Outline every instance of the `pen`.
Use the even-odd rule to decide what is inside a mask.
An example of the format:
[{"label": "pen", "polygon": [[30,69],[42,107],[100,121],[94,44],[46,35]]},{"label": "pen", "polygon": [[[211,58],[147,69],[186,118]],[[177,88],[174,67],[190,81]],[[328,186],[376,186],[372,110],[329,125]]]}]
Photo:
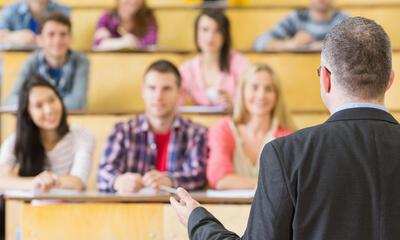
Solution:
[{"label": "pen", "polygon": [[162,185],[161,186],[160,184],[159,189],[163,191],[171,194],[178,195],[178,193],[176,189],[168,186]]}]

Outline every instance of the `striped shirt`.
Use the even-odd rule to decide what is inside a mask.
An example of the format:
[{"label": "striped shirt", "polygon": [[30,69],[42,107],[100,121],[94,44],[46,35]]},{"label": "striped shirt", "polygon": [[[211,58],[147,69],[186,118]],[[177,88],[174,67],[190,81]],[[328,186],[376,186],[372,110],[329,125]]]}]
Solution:
[{"label": "striped shirt", "polygon": [[[82,128],[71,127],[70,131],[54,146],[54,148],[46,153],[48,160],[49,166],[47,170],[61,176],[65,175],[69,175],[78,177],[86,184],[89,178],[91,167],[93,153],[95,145],[95,136],[87,130]],[[12,166],[13,166],[16,161],[16,157],[14,151],[16,136],[17,135],[13,134],[5,140],[1,147],[0,154],[0,165],[6,164]]]},{"label": "striped shirt", "polygon": [[263,51],[268,44],[272,39],[284,39],[294,37],[297,32],[302,31],[308,32],[310,34],[318,41],[324,40],[326,34],[336,25],[348,17],[348,15],[344,13],[339,11],[335,11],[330,20],[325,22],[320,22],[316,21],[311,18],[309,9],[302,9],[291,12],[287,17],[271,30],[264,33],[257,38],[253,46],[254,50],[259,51]]},{"label": "striped shirt", "polygon": [[[114,192],[113,184],[116,177],[127,172],[139,173],[142,175],[151,170],[156,169],[157,149],[154,133],[151,130],[145,115],[143,114],[132,120],[116,124],[115,128],[110,136],[102,157],[98,173],[98,187],[100,191]],[[171,133],[168,148],[167,169],[167,173],[174,181],[174,187],[180,186],[190,190],[202,188],[206,182],[206,175],[205,177],[206,165],[205,161],[207,158],[208,151],[207,142],[207,129],[177,115],[171,127]]]}]

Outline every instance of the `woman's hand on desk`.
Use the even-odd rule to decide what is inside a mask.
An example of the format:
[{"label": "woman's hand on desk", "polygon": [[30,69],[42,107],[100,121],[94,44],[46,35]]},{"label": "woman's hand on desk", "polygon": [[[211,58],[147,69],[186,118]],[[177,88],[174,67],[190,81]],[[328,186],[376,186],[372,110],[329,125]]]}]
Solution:
[{"label": "woman's hand on desk", "polygon": [[161,185],[172,187],[173,186],[173,182],[172,180],[166,173],[160,172],[156,170],[154,170],[147,172],[143,177],[143,182],[144,186],[153,188],[158,190],[158,187]]},{"label": "woman's hand on desk", "polygon": [[142,175],[135,173],[126,173],[117,177],[114,183],[114,188],[117,192],[118,193],[131,193],[136,192],[142,189],[143,187]]},{"label": "woman's hand on desk", "polygon": [[175,199],[174,197],[170,197],[170,200],[171,204],[178,216],[179,221],[186,227],[187,227],[189,218],[190,215],[195,208],[200,207],[200,205],[197,201],[193,199],[187,191],[182,188],[177,189],[179,200]]},{"label": "woman's hand on desk", "polygon": [[60,186],[60,182],[59,177],[55,174],[51,172],[47,171],[43,171],[43,172],[36,176],[33,180],[33,186],[34,190],[38,190],[44,192],[50,191],[52,189]]},{"label": "woman's hand on desk", "polygon": [[228,112],[232,110],[233,109],[233,105],[232,98],[228,92],[223,90],[219,90],[218,94],[218,101]]}]

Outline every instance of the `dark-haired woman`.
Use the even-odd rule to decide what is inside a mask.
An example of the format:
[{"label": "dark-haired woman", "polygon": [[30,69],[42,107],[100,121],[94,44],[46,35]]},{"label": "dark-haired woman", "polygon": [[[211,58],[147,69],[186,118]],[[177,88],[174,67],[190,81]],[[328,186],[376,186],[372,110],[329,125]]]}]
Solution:
[{"label": "dark-haired woman", "polygon": [[118,0],[116,9],[112,11],[108,12],[101,16],[97,24],[97,28],[95,33],[93,49],[97,50],[107,50],[130,49],[144,49],[154,47],[157,43],[157,24],[152,10],[145,5],[145,0]]},{"label": "dark-haired woman", "polygon": [[205,10],[198,16],[195,22],[195,40],[197,49],[199,54],[181,65],[180,70],[183,79],[184,97],[185,102],[189,101],[196,105],[217,105],[222,106],[228,109],[232,109],[232,100],[235,94],[239,79],[241,74],[246,68],[248,64],[248,60],[243,56],[231,49],[231,42],[229,20],[221,10],[213,9],[215,10]]},{"label": "dark-haired woman", "polygon": [[17,128],[16,133],[6,139],[1,148],[0,155],[0,189],[20,189],[48,191],[54,188],[61,188],[81,190],[85,188],[90,173],[95,137],[85,129],[68,127],[66,110],[59,94],[51,84],[38,76],[33,76],[24,83],[20,96],[17,117]]}]

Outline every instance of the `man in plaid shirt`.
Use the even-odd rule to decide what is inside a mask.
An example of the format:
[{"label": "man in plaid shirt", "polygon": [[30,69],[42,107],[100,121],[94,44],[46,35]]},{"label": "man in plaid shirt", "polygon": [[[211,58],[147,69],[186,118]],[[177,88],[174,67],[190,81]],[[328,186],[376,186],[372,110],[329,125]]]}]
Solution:
[{"label": "man in plaid shirt", "polygon": [[183,118],[176,113],[181,91],[181,78],[176,66],[166,60],[161,60],[150,65],[145,74],[142,92],[146,108],[145,113],[140,115],[135,119],[116,124],[115,128],[110,136],[101,161],[98,176],[98,187],[100,191],[124,193],[138,192],[142,187],[151,187],[157,189],[161,185],[175,187],[181,186],[190,190],[202,188],[206,182],[205,172],[207,153],[207,129],[201,126]]}]

